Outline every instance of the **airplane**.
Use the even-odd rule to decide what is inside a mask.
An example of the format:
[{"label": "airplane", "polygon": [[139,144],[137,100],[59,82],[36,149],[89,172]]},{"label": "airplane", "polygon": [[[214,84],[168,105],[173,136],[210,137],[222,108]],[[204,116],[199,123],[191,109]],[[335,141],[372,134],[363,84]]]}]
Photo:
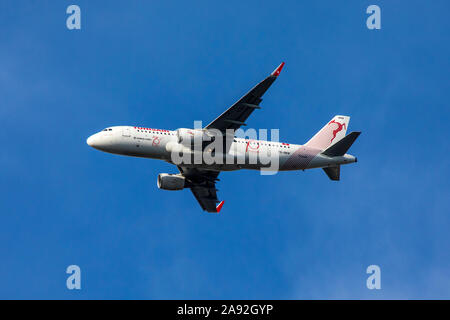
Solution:
[{"label": "airplane", "polygon": [[[336,181],[340,180],[340,166],[358,161],[356,157],[346,153],[361,132],[352,132],[346,136],[350,116],[336,115],[304,145],[240,138],[236,137],[234,133],[242,126],[255,109],[261,109],[260,105],[263,95],[278,77],[284,65],[283,61],[273,72],[204,128],[167,130],[135,126],[115,126],[106,128],[86,139],[89,146],[105,152],[122,155],[163,160],[177,166],[180,173],[172,174],[162,173],[157,176],[157,187],[166,190],[180,190],[189,188],[204,211],[219,214],[225,201],[218,201],[216,184],[220,171],[231,171],[243,169],[261,170],[269,168],[264,160],[249,161],[253,157],[265,152],[278,161],[275,171],[289,171],[322,168],[330,179]],[[207,153],[219,159],[230,159],[234,161],[208,163],[200,157],[200,161],[192,161],[195,155]],[[205,143],[214,142],[224,148],[208,148]],[[174,161],[174,154],[188,156],[182,160]],[[225,135],[225,140],[219,141],[219,134]],[[200,141],[200,148],[194,146],[194,141]]]}]

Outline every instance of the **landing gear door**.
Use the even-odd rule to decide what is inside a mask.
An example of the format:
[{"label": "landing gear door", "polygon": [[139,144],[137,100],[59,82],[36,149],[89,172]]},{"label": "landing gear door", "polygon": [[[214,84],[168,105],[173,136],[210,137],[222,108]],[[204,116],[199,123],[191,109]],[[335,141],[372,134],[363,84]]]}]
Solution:
[{"label": "landing gear door", "polygon": [[129,127],[123,127],[122,132],[122,136],[125,137],[129,137],[131,136],[130,129]]}]

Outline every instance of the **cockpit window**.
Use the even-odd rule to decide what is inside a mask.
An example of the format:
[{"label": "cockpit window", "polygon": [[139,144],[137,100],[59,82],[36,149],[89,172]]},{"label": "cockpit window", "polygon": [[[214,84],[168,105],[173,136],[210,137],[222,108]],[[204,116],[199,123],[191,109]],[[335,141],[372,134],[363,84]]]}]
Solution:
[{"label": "cockpit window", "polygon": [[112,131],[112,129],[110,128],[106,128],[106,129],[101,130],[103,131]]}]

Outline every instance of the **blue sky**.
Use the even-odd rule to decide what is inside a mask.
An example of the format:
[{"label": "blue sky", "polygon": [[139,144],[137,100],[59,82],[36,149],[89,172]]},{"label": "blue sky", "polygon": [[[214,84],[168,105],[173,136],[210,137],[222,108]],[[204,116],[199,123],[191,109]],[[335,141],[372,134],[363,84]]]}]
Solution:
[{"label": "blue sky", "polygon": [[[450,298],[450,202],[448,126],[449,122],[449,1],[225,1],[104,1],[76,1],[3,1],[0,5],[0,114],[2,121],[0,170],[0,298],[83,299],[311,299]],[[156,176],[162,172],[176,172],[176,168],[164,162],[110,155],[89,148],[84,141],[91,134],[110,125],[134,125],[172,129],[192,126],[194,120],[211,121],[283,61],[287,63],[281,75],[265,96],[260,109],[246,122],[253,128],[280,128],[280,140],[302,144],[336,114],[351,115],[350,129],[364,132],[351,149],[359,163],[342,168],[340,183],[331,182],[321,170],[262,176],[254,170],[222,174],[218,189],[226,203],[220,215],[204,214],[189,191],[166,192],[156,188]],[[67,6],[74,3],[81,7],[83,29],[69,32],[65,24]],[[382,9],[382,30],[372,32],[366,28],[366,7],[377,3]],[[66,266],[77,263],[82,269],[82,290],[66,290]],[[372,264],[381,266],[381,290],[366,289],[366,267]]]}]

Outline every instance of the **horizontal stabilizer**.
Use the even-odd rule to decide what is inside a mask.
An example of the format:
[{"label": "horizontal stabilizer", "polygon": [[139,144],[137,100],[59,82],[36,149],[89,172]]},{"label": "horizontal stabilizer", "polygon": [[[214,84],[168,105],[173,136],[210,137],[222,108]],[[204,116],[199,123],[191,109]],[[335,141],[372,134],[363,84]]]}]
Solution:
[{"label": "horizontal stabilizer", "polygon": [[334,144],[323,152],[321,153],[327,156],[333,157],[336,156],[343,156],[348,150],[361,133],[362,132],[352,132]]},{"label": "horizontal stabilizer", "polygon": [[323,168],[324,171],[331,180],[335,181],[339,181],[340,179],[340,166],[335,166],[337,167],[329,167]]}]

